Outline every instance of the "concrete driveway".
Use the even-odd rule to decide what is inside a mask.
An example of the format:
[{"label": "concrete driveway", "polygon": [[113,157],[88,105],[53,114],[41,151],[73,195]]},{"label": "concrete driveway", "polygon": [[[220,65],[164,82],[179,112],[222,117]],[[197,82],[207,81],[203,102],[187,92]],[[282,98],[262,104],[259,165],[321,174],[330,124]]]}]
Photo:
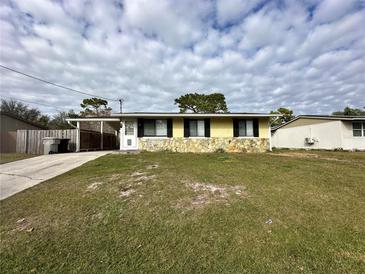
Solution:
[{"label": "concrete driveway", "polygon": [[111,151],[99,151],[95,152],[70,153],[62,154],[45,155],[0,165],[0,200],[4,199],[8,197],[40,183],[44,181],[64,173],[77,167],[91,160],[93,160],[101,156],[111,153]]}]

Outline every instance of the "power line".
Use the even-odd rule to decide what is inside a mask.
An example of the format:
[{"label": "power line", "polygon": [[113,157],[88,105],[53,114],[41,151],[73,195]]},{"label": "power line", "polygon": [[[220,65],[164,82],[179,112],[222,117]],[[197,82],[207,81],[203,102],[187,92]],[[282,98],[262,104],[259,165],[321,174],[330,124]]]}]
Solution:
[{"label": "power line", "polygon": [[0,96],[1,97],[3,97],[17,101],[21,101],[25,103],[38,105],[43,106],[50,107],[56,109],[58,111],[62,111],[62,110],[54,106],[46,104],[41,103],[37,103],[28,101],[21,99],[19,99],[7,96],[1,95]]},{"label": "power line", "polygon": [[61,85],[48,81],[32,75],[24,73],[14,69],[8,67],[0,64],[0,67],[27,77],[40,81],[47,84],[51,85],[71,91],[81,94],[99,98],[111,101],[119,101],[119,100],[107,98],[105,97],[99,96],[89,93],[77,90]]}]

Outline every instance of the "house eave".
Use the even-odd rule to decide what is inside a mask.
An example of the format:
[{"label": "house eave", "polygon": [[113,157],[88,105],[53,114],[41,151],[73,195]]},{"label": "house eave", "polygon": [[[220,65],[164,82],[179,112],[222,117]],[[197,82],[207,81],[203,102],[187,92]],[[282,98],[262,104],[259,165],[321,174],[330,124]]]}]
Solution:
[{"label": "house eave", "polygon": [[218,117],[237,118],[242,117],[253,118],[257,117],[258,118],[280,117],[282,115],[275,114],[253,113],[156,113],[152,112],[150,113],[147,112],[143,113],[118,113],[112,114],[112,116],[124,118],[133,118],[160,117],[183,118],[187,117],[188,118],[211,118]]},{"label": "house eave", "polygon": [[323,120],[328,120],[347,121],[361,121],[365,120],[365,116],[344,116],[326,115],[322,115],[324,116],[318,115],[298,115],[298,116],[288,122],[273,128],[272,129],[271,131],[274,132],[279,129],[282,128],[295,121],[302,118],[304,119]]}]

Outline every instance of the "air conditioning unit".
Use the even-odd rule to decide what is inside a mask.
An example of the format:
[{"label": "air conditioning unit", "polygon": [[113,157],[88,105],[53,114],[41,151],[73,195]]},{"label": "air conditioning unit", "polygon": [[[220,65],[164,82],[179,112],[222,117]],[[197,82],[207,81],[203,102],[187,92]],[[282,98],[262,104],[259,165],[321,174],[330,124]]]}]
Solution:
[{"label": "air conditioning unit", "polygon": [[315,139],[310,137],[306,137],[305,139],[305,143],[309,145],[313,145],[315,143]]}]

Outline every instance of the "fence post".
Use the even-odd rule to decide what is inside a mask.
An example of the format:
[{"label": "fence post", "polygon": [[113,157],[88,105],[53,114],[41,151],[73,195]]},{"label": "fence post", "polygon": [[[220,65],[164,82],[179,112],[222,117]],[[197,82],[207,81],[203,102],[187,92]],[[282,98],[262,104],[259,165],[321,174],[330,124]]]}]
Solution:
[{"label": "fence post", "polygon": [[28,139],[29,135],[29,131],[27,129],[25,132],[25,153],[27,154],[28,153],[29,143],[28,145],[29,139],[28,141],[29,137]]}]

